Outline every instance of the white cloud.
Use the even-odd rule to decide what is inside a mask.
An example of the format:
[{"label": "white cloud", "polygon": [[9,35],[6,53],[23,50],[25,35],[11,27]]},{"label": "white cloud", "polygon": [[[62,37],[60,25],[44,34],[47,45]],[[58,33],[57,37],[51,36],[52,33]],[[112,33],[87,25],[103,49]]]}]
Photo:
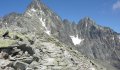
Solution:
[{"label": "white cloud", "polygon": [[120,8],[120,0],[117,1],[117,2],[113,4],[113,10],[119,10]]}]

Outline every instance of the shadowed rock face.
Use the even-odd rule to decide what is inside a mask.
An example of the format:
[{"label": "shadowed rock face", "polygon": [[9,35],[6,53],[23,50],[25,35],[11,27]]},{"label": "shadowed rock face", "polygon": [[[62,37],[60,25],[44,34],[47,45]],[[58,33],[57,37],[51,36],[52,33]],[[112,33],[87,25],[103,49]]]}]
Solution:
[{"label": "shadowed rock face", "polygon": [[[50,37],[52,36],[56,39],[57,39],[64,44],[76,49],[87,57],[102,65],[108,69],[106,70],[114,70],[110,67],[117,68],[119,70],[120,60],[120,50],[119,52],[120,44],[120,34],[107,27],[103,27],[99,25],[96,24],[91,18],[87,17],[79,21],[81,22],[77,23],[71,22],[70,21],[66,19],[62,21],[60,17],[55,13],[38,0],[33,0],[25,12],[25,13],[22,14],[12,13],[0,19],[0,26],[3,30],[7,28],[8,30],[17,32],[15,34],[20,32],[21,38],[22,38],[24,43],[28,42],[27,43],[27,45],[36,47],[34,46],[38,45],[37,46],[39,45],[34,43],[36,43],[39,41],[39,37],[43,36],[43,39],[50,36]],[[72,41],[71,36],[75,38],[77,38],[77,40],[81,40],[80,44],[74,45],[73,39]],[[16,64],[23,64],[27,66],[29,65],[20,62]],[[32,44],[28,44],[31,40]],[[43,51],[42,49],[41,53]],[[30,35],[30,39],[29,37]],[[25,41],[24,39],[25,37]]]},{"label": "shadowed rock face", "polygon": [[[120,47],[120,43],[119,34],[111,29],[107,27],[103,27],[99,25],[95,24],[95,22],[89,18],[88,17],[83,19],[77,24],[75,25],[77,26],[75,32],[77,31],[77,35],[80,36],[78,37],[84,39],[84,41],[75,47],[79,50],[77,51],[79,51],[84,54],[88,57],[93,59],[97,59],[102,61],[106,61],[107,62],[119,69],[119,63],[120,63],[119,59],[120,61],[119,56],[120,58],[119,54],[120,52],[118,48]],[[74,29],[70,27],[67,29],[66,29],[68,32],[71,28],[72,32]],[[69,35],[73,35],[69,32],[68,34]],[[72,24],[68,22],[70,26]],[[76,35],[75,33],[74,37]]]},{"label": "shadowed rock face", "polygon": [[103,27],[99,25],[96,24],[91,18],[87,17],[81,20],[80,21],[78,24],[74,24],[74,25],[70,22],[68,20],[64,20],[64,22],[65,28],[64,28],[66,32],[69,36],[74,36],[78,35],[80,39],[81,38],[85,40],[84,41],[78,45],[76,45],[77,49],[88,57],[92,58],[93,59],[98,59],[106,61],[111,62],[112,65],[112,61],[120,62],[119,61],[119,52],[118,47],[119,49],[120,43],[119,34],[111,29],[107,27]]}]

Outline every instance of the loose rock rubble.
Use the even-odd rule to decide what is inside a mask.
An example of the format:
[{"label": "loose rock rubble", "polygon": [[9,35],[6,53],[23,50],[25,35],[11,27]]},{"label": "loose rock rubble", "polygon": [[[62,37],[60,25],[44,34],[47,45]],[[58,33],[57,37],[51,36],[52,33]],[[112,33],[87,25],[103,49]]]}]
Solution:
[{"label": "loose rock rubble", "polygon": [[22,44],[21,45],[19,44],[18,46],[14,46],[4,47],[0,49],[0,70],[97,70],[97,67],[91,63],[89,59],[88,59],[84,56],[72,48],[68,47],[61,43],[56,39],[52,37],[46,37],[48,38],[42,37],[41,36],[38,40],[36,37],[36,41],[35,39],[34,44],[28,44],[30,45]]},{"label": "loose rock rubble", "polygon": [[18,47],[11,48],[7,47],[9,48],[0,49],[1,50],[0,55],[0,63],[1,61],[0,65],[1,69],[0,70],[15,70],[20,69],[21,70],[25,70],[28,64],[30,64],[33,60],[34,62],[34,60],[31,54],[27,52],[29,51],[26,50],[26,51],[19,49],[18,48]]}]

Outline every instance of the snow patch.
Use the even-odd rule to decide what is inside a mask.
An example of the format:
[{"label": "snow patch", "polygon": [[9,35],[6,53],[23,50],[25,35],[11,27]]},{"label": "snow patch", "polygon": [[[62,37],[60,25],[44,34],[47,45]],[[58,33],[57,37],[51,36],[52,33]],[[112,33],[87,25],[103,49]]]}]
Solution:
[{"label": "snow patch", "polygon": [[38,12],[40,12],[40,14],[45,14],[42,10]]},{"label": "snow patch", "polygon": [[35,12],[37,11],[33,8],[32,7],[31,11]]},{"label": "snow patch", "polygon": [[39,18],[40,22],[41,22],[43,27],[47,28],[45,24],[45,18],[44,20],[41,18]]},{"label": "snow patch", "polygon": [[49,30],[46,30],[45,33],[48,33],[46,34],[51,35]]},{"label": "snow patch", "polygon": [[112,37],[113,40],[116,40],[114,39],[116,38]]},{"label": "snow patch", "polygon": [[78,34],[77,37],[73,36],[70,36],[75,46],[76,45],[77,45],[81,43],[84,39],[82,39],[78,38]]},{"label": "snow patch", "polygon": [[87,28],[88,24],[88,23],[85,24]]},{"label": "snow patch", "polygon": [[120,35],[118,38],[120,39]]},{"label": "snow patch", "polygon": [[45,18],[44,20],[41,18],[39,18],[39,19],[42,24],[42,25],[45,29],[45,34],[46,32],[49,36],[50,35],[50,31],[48,29],[45,24]]},{"label": "snow patch", "polygon": [[7,25],[9,23],[4,23]]}]

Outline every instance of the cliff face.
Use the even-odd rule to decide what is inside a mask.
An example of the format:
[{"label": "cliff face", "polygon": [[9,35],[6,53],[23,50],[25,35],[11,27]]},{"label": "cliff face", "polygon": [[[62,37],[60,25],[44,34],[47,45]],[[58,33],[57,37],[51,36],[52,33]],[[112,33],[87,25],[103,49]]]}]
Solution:
[{"label": "cliff face", "polygon": [[[99,60],[103,62],[106,62],[107,63],[119,69],[120,62],[119,61],[119,57],[120,57],[119,55],[120,51],[119,53],[120,41],[120,37],[119,39],[120,34],[114,31],[108,27],[104,27],[96,24],[95,21],[94,22],[91,18],[87,17],[81,20],[80,21],[78,24],[73,24],[67,20],[64,21],[65,31],[69,36],[72,39],[73,43],[77,49],[79,51],[83,54],[90,58],[98,61]],[[77,41],[79,43],[74,43]],[[103,64],[105,63],[101,63]],[[72,38],[73,37],[75,38]]]},{"label": "cliff face", "polygon": [[[98,25],[91,19],[87,17],[83,19],[77,24],[75,25],[77,26],[74,31],[74,28],[71,28],[74,32],[70,33],[68,33],[69,36],[73,36],[76,37],[77,40],[77,35],[80,41],[81,39],[81,42],[77,44],[75,44],[75,45],[78,50],[79,51],[84,54],[88,57],[92,59],[98,60],[108,63],[114,67],[118,68],[119,70],[120,61],[119,63],[119,59],[120,55],[119,57],[120,50],[119,52],[120,42],[119,33],[118,33],[107,27],[103,27],[99,25]],[[70,29],[68,31],[67,29],[65,30],[69,32]],[[77,34],[75,33],[77,30]],[[74,33],[76,34],[71,34]]]},{"label": "cliff face", "polygon": [[[4,60],[5,58],[3,54],[4,54],[8,55],[8,52],[7,52],[3,50],[11,51],[8,57],[9,63],[6,65],[5,64],[3,70],[10,67],[13,69],[15,69],[19,68],[22,70],[29,68],[32,70],[35,68],[43,70],[94,70],[112,70],[119,69],[119,59],[120,35],[111,29],[107,27],[103,27],[96,24],[94,21],[87,17],[81,20],[78,24],[70,22],[66,19],[62,21],[60,17],[55,13],[38,0],[33,0],[26,10],[23,14],[12,13],[0,19],[0,28],[1,26],[0,33],[0,40],[1,53],[2,57],[1,60]],[[24,50],[27,48],[23,48],[26,47],[34,50]],[[19,49],[20,51],[16,53],[12,53]],[[18,66],[22,66],[21,65],[25,67],[22,69]],[[6,66],[11,63],[13,65],[11,66]],[[12,62],[10,57],[14,58],[14,60],[12,60]],[[17,48],[14,51],[14,47],[19,47]],[[32,53],[28,52],[30,51],[34,52]],[[27,57],[31,56],[31,58]],[[19,53],[24,52],[21,54]],[[26,52],[26,55],[22,55],[25,54]],[[26,57],[25,59],[23,58]]]}]

